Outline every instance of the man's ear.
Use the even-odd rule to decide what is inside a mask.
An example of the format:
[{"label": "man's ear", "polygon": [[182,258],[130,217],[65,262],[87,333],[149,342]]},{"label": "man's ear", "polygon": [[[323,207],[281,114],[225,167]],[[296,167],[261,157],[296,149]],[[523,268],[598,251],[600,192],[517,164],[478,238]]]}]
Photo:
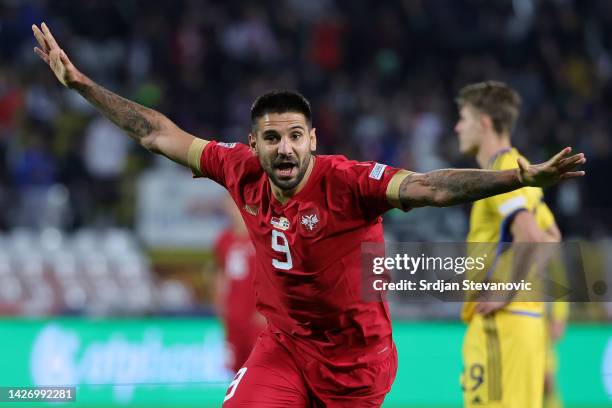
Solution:
[{"label": "man's ear", "polygon": [[490,115],[481,113],[480,115],[479,113],[479,122],[482,128],[488,130],[493,130],[493,124],[492,119]]},{"label": "man's ear", "polygon": [[248,139],[249,141],[249,146],[251,150],[254,154],[257,154],[257,150],[256,135],[253,135],[253,133],[249,133]]},{"label": "man's ear", "polygon": [[316,151],[317,143],[316,132],[316,128],[312,128],[310,131],[310,151],[312,152]]}]

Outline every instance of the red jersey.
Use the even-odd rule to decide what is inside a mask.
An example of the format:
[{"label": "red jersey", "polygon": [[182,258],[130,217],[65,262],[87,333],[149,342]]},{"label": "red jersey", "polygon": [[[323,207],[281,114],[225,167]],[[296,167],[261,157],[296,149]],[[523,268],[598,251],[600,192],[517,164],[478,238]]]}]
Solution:
[{"label": "red jersey", "polygon": [[260,333],[264,327],[261,317],[257,315],[253,285],[256,265],[255,250],[248,235],[237,235],[229,228],[220,235],[215,245],[215,256],[218,264],[222,269],[226,289],[223,300],[223,319],[229,351],[228,362],[231,369],[236,372],[247,359]]},{"label": "red jersey", "polygon": [[361,297],[361,242],[383,242],[382,213],[392,208],[386,197],[386,188],[393,175],[400,170],[377,163],[351,161],[343,156],[315,156],[314,168],[304,187],[284,205],[272,195],[269,179],[256,157],[247,146],[239,143],[219,143],[212,141],[207,144],[200,157],[200,170],[202,174],[227,188],[241,212],[256,250],[257,266],[254,284],[258,309],[267,319],[272,330],[286,334],[291,340],[292,351],[301,355],[306,355],[336,367],[367,363],[387,357],[393,348],[388,307],[384,301],[366,302]]},{"label": "red jersey", "polygon": [[252,320],[252,316],[256,313],[253,283],[255,272],[255,250],[249,237],[237,235],[229,228],[219,236],[215,245],[215,255],[218,265],[223,269],[224,279],[226,283],[226,289],[223,300],[223,317],[228,328],[239,327]]}]

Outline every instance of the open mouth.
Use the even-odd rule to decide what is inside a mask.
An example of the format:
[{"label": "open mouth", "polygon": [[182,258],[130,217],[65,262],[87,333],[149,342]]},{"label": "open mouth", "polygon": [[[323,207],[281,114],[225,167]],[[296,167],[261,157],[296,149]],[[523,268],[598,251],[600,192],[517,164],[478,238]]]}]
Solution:
[{"label": "open mouth", "polygon": [[280,163],[274,166],[275,167],[275,171],[278,177],[282,179],[287,179],[291,178],[295,176],[297,172],[297,167],[294,163],[290,162],[286,162],[284,163]]}]

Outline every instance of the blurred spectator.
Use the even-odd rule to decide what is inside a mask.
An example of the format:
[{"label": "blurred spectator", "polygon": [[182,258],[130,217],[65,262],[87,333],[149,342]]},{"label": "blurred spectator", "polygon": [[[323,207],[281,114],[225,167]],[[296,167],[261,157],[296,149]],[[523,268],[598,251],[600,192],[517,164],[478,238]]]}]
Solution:
[{"label": "blurred spectator", "polygon": [[[506,81],[521,91],[525,105],[513,141],[533,161],[543,158],[568,143],[592,155],[591,173],[605,174],[612,152],[607,146],[612,108],[612,7],[607,0],[521,0],[502,2],[474,0],[406,0],[391,2],[350,2],[338,0],[263,2],[247,6],[236,0],[222,2],[181,0],[170,5],[163,2],[121,1],[50,2],[33,1],[5,2],[0,7],[1,32],[0,51],[0,163],[0,207],[16,186],[8,184],[9,167],[43,153],[31,153],[21,157],[15,141],[19,134],[27,139],[33,119],[54,129],[61,116],[86,113],[73,94],[61,92],[45,67],[31,54],[30,24],[43,18],[50,22],[75,60],[93,78],[121,94],[154,105],[191,133],[210,138],[247,141],[248,109],[255,96],[272,87],[300,88],[313,103],[314,121],[322,147],[320,153],[342,153],[359,160],[378,160],[423,171],[449,165],[474,165],[455,154],[452,126],[457,114],[452,98],[458,88],[469,82],[492,78]],[[122,207],[129,206],[129,193],[118,187],[118,179],[131,168],[130,141],[95,114],[84,133],[74,133],[58,156],[59,178],[67,187],[76,219],[70,225],[93,223],[103,211],[111,224],[118,222],[110,209],[123,199]],[[612,190],[598,188],[601,180],[589,177],[572,189],[551,190],[551,201],[566,212],[560,223],[564,233],[584,235],[590,230],[583,225],[598,225],[598,234],[609,235],[612,221],[599,215],[612,201]],[[101,211],[78,211],[79,203],[94,203]],[[87,171],[70,172],[66,169],[81,162]],[[2,211],[0,227],[9,225],[6,215],[15,211]],[[86,188],[90,175],[95,180]]]},{"label": "blurred spectator", "polygon": [[44,225],[48,194],[51,188],[56,181],[57,171],[57,164],[54,156],[49,148],[50,131],[41,128],[30,130],[24,137],[23,146],[18,147],[18,152],[10,164],[11,183],[17,195],[17,203],[14,221],[16,226],[35,228],[40,228]]},{"label": "blurred spectator", "polygon": [[84,162],[86,170],[91,178],[92,204],[96,208],[95,213],[96,220],[114,216],[115,207],[120,200],[120,186],[121,176],[125,170],[126,166],[129,147],[133,142],[117,127],[104,117],[97,115],[86,131],[84,137]]}]

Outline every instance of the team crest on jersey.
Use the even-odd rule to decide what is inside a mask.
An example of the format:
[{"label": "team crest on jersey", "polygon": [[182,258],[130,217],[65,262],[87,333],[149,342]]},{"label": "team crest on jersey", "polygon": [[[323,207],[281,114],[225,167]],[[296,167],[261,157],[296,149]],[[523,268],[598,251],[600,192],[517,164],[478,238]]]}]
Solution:
[{"label": "team crest on jersey", "polygon": [[272,216],[271,221],[272,226],[276,228],[284,231],[289,229],[290,225],[290,223],[288,219],[284,217],[273,217]]},{"label": "team crest on jersey", "polygon": [[314,230],[319,221],[317,214],[310,214],[308,215],[302,215],[301,219],[301,223],[307,230],[312,231]]},{"label": "team crest on jersey", "polygon": [[219,146],[231,149],[232,147],[233,149],[236,145],[236,143],[235,142],[229,143],[223,142],[219,142],[218,145]]},{"label": "team crest on jersey", "polygon": [[323,221],[319,211],[317,208],[308,208],[301,211],[298,219],[299,219],[300,226],[302,231],[305,236],[313,236],[318,233],[321,228]]},{"label": "team crest on jersey", "polygon": [[383,164],[377,162],[369,174],[369,178],[375,179],[376,180],[380,180],[383,174],[385,169],[387,166]]}]

